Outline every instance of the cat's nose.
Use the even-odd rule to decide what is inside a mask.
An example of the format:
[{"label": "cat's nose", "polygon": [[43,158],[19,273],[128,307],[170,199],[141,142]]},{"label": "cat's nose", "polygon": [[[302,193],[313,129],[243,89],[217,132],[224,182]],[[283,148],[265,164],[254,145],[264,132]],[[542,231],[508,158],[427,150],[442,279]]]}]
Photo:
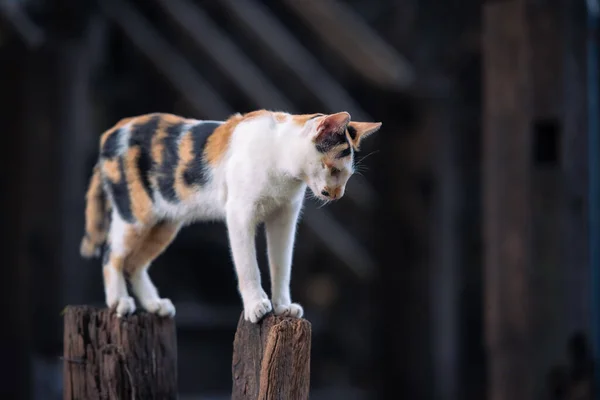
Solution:
[{"label": "cat's nose", "polygon": [[330,197],[335,200],[341,198],[343,193],[342,194],[343,188],[341,187],[337,187],[333,189],[329,189],[329,193],[331,193]]},{"label": "cat's nose", "polygon": [[334,200],[340,197],[341,192],[341,188],[337,188],[333,189],[333,190],[329,188],[326,188],[320,193],[324,196],[328,197],[333,200]]}]

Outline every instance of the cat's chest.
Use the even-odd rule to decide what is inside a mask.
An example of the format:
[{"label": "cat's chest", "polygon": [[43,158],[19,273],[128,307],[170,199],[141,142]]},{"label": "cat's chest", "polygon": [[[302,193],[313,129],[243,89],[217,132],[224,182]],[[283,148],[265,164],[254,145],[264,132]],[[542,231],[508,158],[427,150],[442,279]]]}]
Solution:
[{"label": "cat's chest", "polygon": [[279,209],[283,206],[301,201],[304,197],[306,186],[301,182],[279,182],[279,185],[274,185],[263,190],[256,200],[255,205],[256,205],[255,209],[259,220],[264,220],[272,213]]}]

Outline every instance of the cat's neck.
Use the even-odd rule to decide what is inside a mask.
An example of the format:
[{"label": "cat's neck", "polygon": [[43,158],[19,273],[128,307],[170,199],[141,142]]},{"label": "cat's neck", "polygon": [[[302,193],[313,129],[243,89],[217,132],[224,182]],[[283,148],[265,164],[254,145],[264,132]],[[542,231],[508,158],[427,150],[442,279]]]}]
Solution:
[{"label": "cat's neck", "polygon": [[308,147],[307,138],[303,135],[302,128],[292,123],[285,123],[276,125],[275,139],[272,144],[277,148],[276,154],[275,167],[283,176],[286,176],[293,180],[302,181],[307,160],[306,152],[308,151]]}]

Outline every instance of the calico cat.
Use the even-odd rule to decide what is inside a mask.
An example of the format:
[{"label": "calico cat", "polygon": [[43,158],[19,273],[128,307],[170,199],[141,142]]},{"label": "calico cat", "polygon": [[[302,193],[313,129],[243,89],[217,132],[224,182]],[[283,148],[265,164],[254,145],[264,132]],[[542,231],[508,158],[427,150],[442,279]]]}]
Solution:
[{"label": "calico cat", "polygon": [[[224,121],[195,120],[165,113],[155,113],[123,119],[101,135],[99,161],[95,165],[86,196],[85,231],[80,251],[85,258],[99,256],[103,247],[103,272],[106,304],[121,317],[136,311],[135,301],[128,294],[125,277],[129,279],[133,292],[144,309],[162,316],[174,316],[175,308],[169,299],[160,297],[148,274],[148,266],[173,240],[183,225],[196,221],[221,220],[226,222],[230,246],[246,320],[256,323],[272,309],[275,314],[302,317],[304,309],[298,304],[292,303],[289,288],[295,231],[307,187],[322,201],[336,200],[343,197],[346,183],[353,173],[353,158],[362,140],[379,129],[382,123],[351,122],[350,113],[293,115],[288,113],[260,110],[244,114],[236,114]],[[262,287],[255,249],[256,225],[265,222],[272,293],[271,302]]]}]

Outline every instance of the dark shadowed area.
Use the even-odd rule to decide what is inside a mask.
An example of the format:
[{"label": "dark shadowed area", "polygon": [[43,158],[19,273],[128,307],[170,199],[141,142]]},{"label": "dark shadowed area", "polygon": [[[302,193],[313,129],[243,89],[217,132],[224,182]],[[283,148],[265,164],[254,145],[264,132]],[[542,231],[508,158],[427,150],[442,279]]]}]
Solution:
[{"label": "dark shadowed area", "polygon": [[[68,304],[104,305],[101,260],[83,260],[78,253],[84,225],[85,191],[98,155],[99,136],[122,118],[158,111],[211,121],[262,108],[302,114],[349,112],[355,121],[383,121],[381,130],[365,141],[358,156],[360,173],[350,179],[345,198],[323,208],[309,199],[297,234],[292,275],[292,296],[303,305],[312,330],[310,399],[319,400],[411,399],[472,400],[591,399],[592,364],[600,297],[598,243],[600,203],[594,177],[598,177],[598,136],[597,32],[588,26],[588,7],[595,8],[596,0],[53,0],[0,0],[0,204],[3,256],[0,272],[0,299],[5,311],[0,332],[0,399],[53,400],[62,399],[63,309]],[[178,387],[181,400],[222,400],[231,398],[233,341],[241,307],[224,225],[215,223],[187,226],[149,270],[162,295],[171,298],[177,308]],[[269,289],[265,241],[262,229],[256,240],[265,289]]]}]

